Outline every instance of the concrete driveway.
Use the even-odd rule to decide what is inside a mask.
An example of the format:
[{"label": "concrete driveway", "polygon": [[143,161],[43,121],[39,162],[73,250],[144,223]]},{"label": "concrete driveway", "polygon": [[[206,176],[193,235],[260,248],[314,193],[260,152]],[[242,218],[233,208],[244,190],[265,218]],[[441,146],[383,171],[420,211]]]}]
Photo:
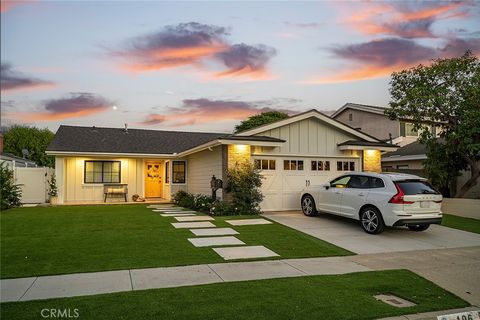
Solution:
[{"label": "concrete driveway", "polygon": [[438,249],[466,247],[480,246],[480,235],[437,225],[432,225],[428,230],[421,232],[413,232],[404,227],[388,228],[380,235],[369,235],[363,231],[358,221],[332,215],[322,214],[316,217],[306,217],[299,211],[290,211],[288,212],[269,212],[262,214],[267,218],[303,232],[341,247],[358,254],[367,254],[393,252]]}]

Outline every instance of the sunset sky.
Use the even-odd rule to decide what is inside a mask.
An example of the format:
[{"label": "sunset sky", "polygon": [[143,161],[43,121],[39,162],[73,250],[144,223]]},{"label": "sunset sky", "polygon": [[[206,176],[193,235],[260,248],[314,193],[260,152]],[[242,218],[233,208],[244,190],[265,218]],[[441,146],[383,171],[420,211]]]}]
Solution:
[{"label": "sunset sky", "polygon": [[129,127],[174,130],[231,132],[235,124],[253,114],[274,109],[294,113],[316,108],[321,111],[335,110],[347,102],[386,106],[389,100],[388,85],[390,73],[438,58],[460,56],[468,49],[480,55],[480,2],[280,2],[217,2],[59,1],[38,1],[1,1],[1,99],[2,127],[17,123],[57,129],[59,124],[118,127],[128,123]]}]

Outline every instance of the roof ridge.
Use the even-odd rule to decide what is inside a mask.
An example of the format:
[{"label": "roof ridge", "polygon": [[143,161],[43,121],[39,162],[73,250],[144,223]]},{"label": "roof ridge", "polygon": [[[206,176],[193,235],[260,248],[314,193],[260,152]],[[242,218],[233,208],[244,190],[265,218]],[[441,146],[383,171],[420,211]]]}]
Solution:
[{"label": "roof ridge", "polygon": [[[137,128],[128,128],[128,130],[148,131],[159,132],[179,133],[198,134],[209,134],[228,135],[232,133],[224,132],[209,132],[191,131],[187,131],[165,130],[153,129]],[[60,125],[59,129],[62,127],[78,128],[93,129],[97,129],[118,130],[125,130],[125,128],[123,127],[108,127],[90,126],[86,126],[64,125]]]}]

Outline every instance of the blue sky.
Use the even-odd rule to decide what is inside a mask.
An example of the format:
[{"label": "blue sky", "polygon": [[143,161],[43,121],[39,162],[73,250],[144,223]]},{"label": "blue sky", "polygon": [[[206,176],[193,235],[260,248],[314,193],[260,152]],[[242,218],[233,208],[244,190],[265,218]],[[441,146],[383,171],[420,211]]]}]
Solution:
[{"label": "blue sky", "polygon": [[20,123],[56,129],[60,124],[121,127],[126,122],[132,127],[172,130],[229,132],[242,119],[259,112],[276,109],[294,113],[316,108],[322,111],[335,110],[347,102],[386,106],[389,100],[388,85],[390,73],[438,58],[459,56],[467,49],[480,54],[480,10],[478,2],[181,2],[101,2],[71,1],[53,2],[36,0],[21,2],[2,1],[1,26],[2,98],[2,125]]}]

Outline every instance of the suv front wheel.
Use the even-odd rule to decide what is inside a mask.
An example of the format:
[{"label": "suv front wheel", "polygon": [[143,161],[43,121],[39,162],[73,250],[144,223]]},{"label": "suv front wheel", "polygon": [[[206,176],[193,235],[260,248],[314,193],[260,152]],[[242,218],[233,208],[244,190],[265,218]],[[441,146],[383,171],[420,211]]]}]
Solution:
[{"label": "suv front wheel", "polygon": [[383,219],[379,210],[373,207],[365,207],[360,213],[360,219],[361,225],[364,231],[370,234],[379,234],[384,231],[385,225]]}]

